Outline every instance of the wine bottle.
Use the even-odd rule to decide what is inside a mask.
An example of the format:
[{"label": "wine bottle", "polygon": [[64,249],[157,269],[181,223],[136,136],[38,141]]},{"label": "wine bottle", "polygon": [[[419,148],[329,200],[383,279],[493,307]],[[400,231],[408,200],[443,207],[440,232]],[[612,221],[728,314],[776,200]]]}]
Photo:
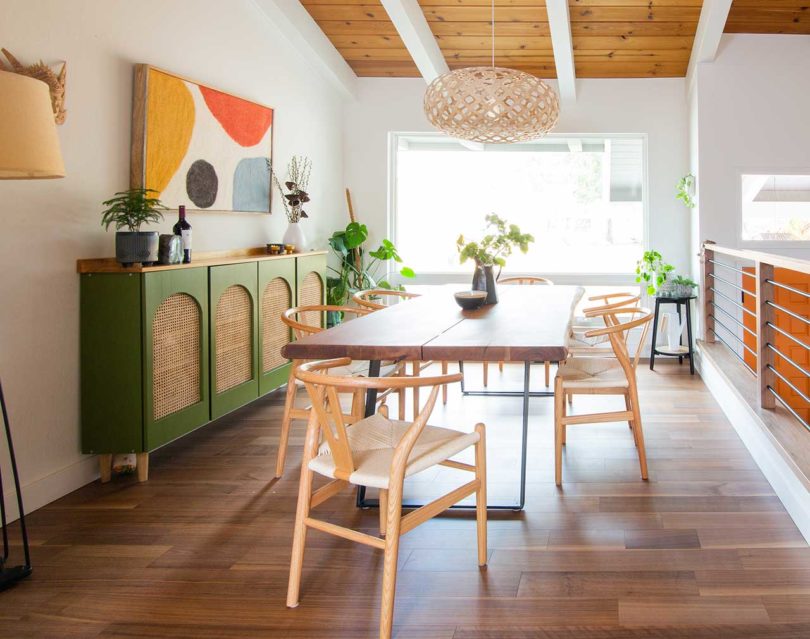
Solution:
[{"label": "wine bottle", "polygon": [[179,217],[178,221],[173,227],[173,234],[181,236],[181,243],[183,251],[183,263],[191,263],[192,241],[192,228],[190,224],[186,219],[185,205],[180,205],[178,209],[179,213]]}]

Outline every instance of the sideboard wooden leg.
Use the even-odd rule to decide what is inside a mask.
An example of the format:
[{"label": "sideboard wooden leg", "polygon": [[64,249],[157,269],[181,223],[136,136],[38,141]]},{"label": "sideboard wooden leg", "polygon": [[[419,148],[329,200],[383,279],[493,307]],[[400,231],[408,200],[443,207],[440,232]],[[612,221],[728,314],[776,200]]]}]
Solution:
[{"label": "sideboard wooden leg", "polygon": [[98,456],[100,477],[101,483],[106,483],[111,480],[112,468],[112,462],[113,454],[102,454]]},{"label": "sideboard wooden leg", "polygon": [[148,451],[143,453],[137,453],[137,472],[139,482],[144,482],[148,480],[149,466],[149,455]]}]

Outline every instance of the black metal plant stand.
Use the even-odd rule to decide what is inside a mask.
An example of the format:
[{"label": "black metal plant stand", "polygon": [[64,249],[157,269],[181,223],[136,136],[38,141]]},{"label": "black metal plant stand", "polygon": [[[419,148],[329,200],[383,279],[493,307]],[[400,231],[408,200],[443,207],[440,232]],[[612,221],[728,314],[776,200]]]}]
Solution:
[{"label": "black metal plant stand", "polygon": [[[691,300],[696,299],[695,295],[687,297],[657,297],[655,303],[655,310],[652,331],[652,337],[650,357],[650,369],[654,371],[655,355],[661,356],[678,357],[680,363],[682,363],[684,357],[688,357],[690,365],[690,372],[693,376],[695,372],[694,364],[693,349],[693,342],[691,320]],[[661,304],[675,304],[677,308],[679,323],[682,317],[682,305],[686,315],[687,337],[687,345],[674,349],[664,349],[656,347],[660,309]],[[681,336],[680,344],[683,341]]]},{"label": "black metal plant stand", "polygon": [[13,480],[15,486],[20,526],[24,555],[24,565],[8,566],[10,549],[2,475],[0,471],[0,522],[2,526],[3,548],[3,554],[0,560],[0,591],[4,590],[32,573],[29,544],[25,519],[23,503],[16,460],[12,440],[9,421],[1,383],[0,384],[0,401]]}]

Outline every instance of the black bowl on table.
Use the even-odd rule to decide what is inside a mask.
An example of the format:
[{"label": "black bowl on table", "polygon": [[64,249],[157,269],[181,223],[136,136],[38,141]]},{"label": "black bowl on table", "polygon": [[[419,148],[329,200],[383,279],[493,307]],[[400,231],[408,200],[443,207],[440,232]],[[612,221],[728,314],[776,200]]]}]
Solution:
[{"label": "black bowl on table", "polygon": [[485,303],[487,296],[487,291],[462,291],[454,293],[454,297],[457,304],[464,310],[474,310],[480,308]]}]

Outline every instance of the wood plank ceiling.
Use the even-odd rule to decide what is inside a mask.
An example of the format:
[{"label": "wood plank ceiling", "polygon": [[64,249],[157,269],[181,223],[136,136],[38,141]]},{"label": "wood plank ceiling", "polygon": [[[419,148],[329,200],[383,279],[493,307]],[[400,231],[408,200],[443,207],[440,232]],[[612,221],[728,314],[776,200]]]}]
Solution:
[{"label": "wood plank ceiling", "polygon": [[794,34],[810,34],[810,0],[734,0],[725,29],[725,33]]},{"label": "wood plank ceiling", "polygon": [[[581,78],[684,77],[686,72],[703,0],[569,0],[576,73]],[[359,77],[418,77],[419,73],[388,15],[378,0],[300,0]],[[526,71],[543,78],[556,77],[545,0],[496,0],[496,64]],[[491,64],[490,0],[418,0],[450,68]],[[726,31],[753,33],[810,33],[810,0],[735,0]]]}]

